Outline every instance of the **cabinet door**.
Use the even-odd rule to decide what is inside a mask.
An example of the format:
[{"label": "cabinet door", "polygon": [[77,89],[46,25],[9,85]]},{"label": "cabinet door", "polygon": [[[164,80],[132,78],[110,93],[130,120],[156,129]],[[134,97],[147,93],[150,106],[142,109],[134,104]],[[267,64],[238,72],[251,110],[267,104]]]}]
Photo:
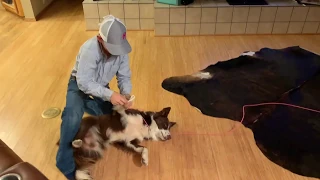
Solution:
[{"label": "cabinet door", "polygon": [[5,9],[16,14],[20,16],[24,16],[23,10],[22,7],[20,0],[0,0],[2,4]]}]

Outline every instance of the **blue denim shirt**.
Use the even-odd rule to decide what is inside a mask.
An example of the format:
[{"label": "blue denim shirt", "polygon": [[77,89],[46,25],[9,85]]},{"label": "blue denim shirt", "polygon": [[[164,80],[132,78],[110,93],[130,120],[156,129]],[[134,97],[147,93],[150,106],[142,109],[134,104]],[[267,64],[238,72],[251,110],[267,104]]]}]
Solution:
[{"label": "blue denim shirt", "polygon": [[72,75],[76,77],[77,82],[79,89],[85,93],[93,96],[98,97],[106,101],[110,101],[111,96],[113,92],[112,90],[107,88],[107,86],[114,76],[116,76],[118,84],[119,89],[121,94],[130,94],[132,89],[131,78],[131,73],[128,54],[124,55],[116,56],[112,55],[108,58],[101,50],[98,42],[97,37],[93,37],[85,42],[81,47],[79,52],[76,58],[76,63],[72,71]]}]

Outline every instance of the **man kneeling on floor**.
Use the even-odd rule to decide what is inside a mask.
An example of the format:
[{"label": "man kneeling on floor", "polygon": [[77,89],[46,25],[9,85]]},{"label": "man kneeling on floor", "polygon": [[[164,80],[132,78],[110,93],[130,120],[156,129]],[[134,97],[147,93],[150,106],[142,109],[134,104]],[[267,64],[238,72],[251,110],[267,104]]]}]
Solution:
[{"label": "man kneeling on floor", "polygon": [[[99,35],[90,39],[83,44],[76,58],[76,63],[73,69],[68,85],[66,100],[66,105],[62,113],[62,122],[60,132],[60,138],[59,149],[56,158],[56,165],[63,174],[69,179],[75,179],[75,162],[73,156],[73,151],[71,144],[80,127],[80,124],[85,111],[93,115],[111,114],[113,105],[124,105],[127,109],[132,105],[125,97],[130,96],[132,87],[131,80],[131,74],[128,55],[131,51],[131,47],[126,38],[126,28],[120,20],[112,16],[107,16],[100,25]],[[120,94],[109,89],[109,83],[115,75],[117,78],[118,86],[120,90]],[[90,96],[94,97],[93,100]]]}]

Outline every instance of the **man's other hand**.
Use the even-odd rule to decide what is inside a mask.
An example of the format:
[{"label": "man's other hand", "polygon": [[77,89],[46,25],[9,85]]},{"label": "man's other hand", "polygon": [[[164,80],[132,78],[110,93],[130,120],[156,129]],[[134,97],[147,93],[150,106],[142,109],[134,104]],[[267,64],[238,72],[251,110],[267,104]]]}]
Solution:
[{"label": "man's other hand", "polygon": [[131,97],[131,95],[130,94],[126,94],[124,95],[125,97],[128,101],[124,106],[127,110],[128,109],[131,107],[132,107],[133,103],[130,101],[129,101]]},{"label": "man's other hand", "polygon": [[127,109],[131,108],[133,103],[130,101],[129,103],[129,101],[123,106]]},{"label": "man's other hand", "polygon": [[116,92],[114,92],[111,97],[111,103],[114,105],[124,105],[128,103],[128,101],[125,97],[120,94]]}]

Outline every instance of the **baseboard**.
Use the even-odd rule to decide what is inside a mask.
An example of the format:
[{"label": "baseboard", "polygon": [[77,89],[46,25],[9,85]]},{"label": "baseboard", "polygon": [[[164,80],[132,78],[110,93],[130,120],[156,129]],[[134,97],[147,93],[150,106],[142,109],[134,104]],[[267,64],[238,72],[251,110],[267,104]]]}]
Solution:
[{"label": "baseboard", "polygon": [[24,18],[25,21],[30,22],[36,22],[37,21],[36,18]]}]

